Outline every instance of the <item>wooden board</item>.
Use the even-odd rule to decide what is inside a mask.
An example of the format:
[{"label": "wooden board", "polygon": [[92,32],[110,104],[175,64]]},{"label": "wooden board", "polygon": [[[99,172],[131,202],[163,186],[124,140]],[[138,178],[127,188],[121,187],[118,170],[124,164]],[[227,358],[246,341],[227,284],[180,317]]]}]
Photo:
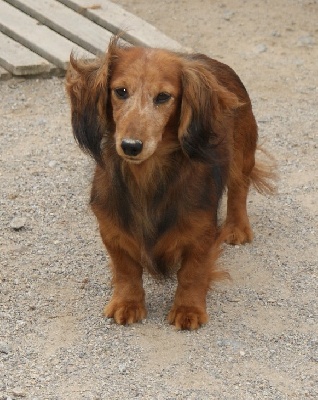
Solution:
[{"label": "wooden board", "polygon": [[9,71],[6,70],[0,66],[0,81],[2,80],[6,80],[11,78],[12,75],[11,75]]},{"label": "wooden board", "polygon": [[73,51],[79,56],[89,58],[94,58],[93,55],[47,27],[38,23],[38,21],[30,17],[24,13],[13,7],[3,0],[0,0],[0,31],[9,36],[34,52],[61,68],[65,70],[68,66],[70,53]]},{"label": "wooden board", "polygon": [[100,0],[96,1],[86,0],[58,0],[59,2],[64,4],[110,31],[116,34],[122,31],[126,32],[122,37],[129,42],[150,47],[162,47],[178,51],[184,51],[185,49],[177,42],[173,40],[145,21],[126,11],[121,7],[108,0]]},{"label": "wooden board", "polygon": [[111,35],[109,32],[100,26],[57,1],[53,0],[5,0],[9,3],[37,20],[78,45],[95,54],[104,53],[107,48]]},{"label": "wooden board", "polygon": [[14,75],[35,75],[49,72],[51,67],[49,62],[12,39],[5,35],[0,32],[0,65],[10,72]]},{"label": "wooden board", "polygon": [[70,53],[74,51],[76,57],[81,57],[92,59],[98,54],[106,50],[111,36],[120,32],[123,39],[133,44],[151,47],[161,47],[179,51],[188,51],[178,43],[165,35],[156,28],[125,10],[120,6],[108,0],[42,0],[0,0],[0,32],[4,33],[0,36],[0,80],[15,75],[63,75],[68,66]]}]

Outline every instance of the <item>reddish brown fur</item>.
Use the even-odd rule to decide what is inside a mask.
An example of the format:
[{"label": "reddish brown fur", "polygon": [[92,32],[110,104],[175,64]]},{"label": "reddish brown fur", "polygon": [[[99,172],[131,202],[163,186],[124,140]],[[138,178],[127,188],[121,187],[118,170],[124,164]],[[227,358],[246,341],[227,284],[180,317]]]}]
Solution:
[{"label": "reddish brown fur", "polygon": [[[115,38],[111,43],[105,57],[91,62],[71,58],[71,65],[67,77],[67,89],[71,100],[73,132],[80,146],[94,157],[97,163],[91,194],[91,206],[98,220],[102,239],[112,260],[114,294],[105,311],[105,316],[113,317],[118,324],[128,324],[139,321],[146,316],[145,295],[142,283],[142,275],[144,267],[155,275],[166,274],[177,268],[178,285],[173,306],[168,316],[169,322],[179,329],[195,329],[207,322],[206,295],[211,281],[222,275],[214,268],[221,239],[234,244],[252,241],[252,232],[247,215],[246,200],[250,183],[255,180],[260,188],[269,188],[267,172],[255,166],[254,159],[257,141],[257,127],[248,94],[234,71],[227,66],[202,55],[184,55],[167,51],[132,47],[121,47]],[[228,189],[227,218],[219,235],[217,227],[217,214],[218,202],[226,185]],[[140,154],[128,157],[121,146],[126,139],[144,143]],[[157,104],[158,93],[167,93],[171,96]],[[119,98],[116,90],[126,88],[127,98]]]}]

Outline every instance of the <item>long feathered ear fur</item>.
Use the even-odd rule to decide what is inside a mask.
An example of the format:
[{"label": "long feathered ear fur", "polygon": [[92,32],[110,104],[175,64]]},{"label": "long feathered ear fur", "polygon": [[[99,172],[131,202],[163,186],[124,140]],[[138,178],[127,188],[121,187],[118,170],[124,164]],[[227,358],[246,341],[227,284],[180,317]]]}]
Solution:
[{"label": "long feathered ear fur", "polygon": [[102,140],[106,133],[111,122],[108,101],[108,86],[110,71],[111,60],[117,44],[116,36],[111,42],[109,46],[108,51],[105,55],[92,61],[80,59],[76,59],[72,53],[70,59],[70,65],[66,77],[66,89],[71,101],[72,124],[74,136],[79,145],[82,150],[92,156],[98,163],[102,163]]},{"label": "long feathered ear fur", "polygon": [[186,60],[182,74],[182,81],[183,91],[181,109],[181,114],[178,135],[183,150],[190,158],[204,161],[210,152],[225,138],[221,136],[225,134],[223,125],[226,115],[241,105],[236,95],[220,85],[214,75],[202,61],[192,60]]}]

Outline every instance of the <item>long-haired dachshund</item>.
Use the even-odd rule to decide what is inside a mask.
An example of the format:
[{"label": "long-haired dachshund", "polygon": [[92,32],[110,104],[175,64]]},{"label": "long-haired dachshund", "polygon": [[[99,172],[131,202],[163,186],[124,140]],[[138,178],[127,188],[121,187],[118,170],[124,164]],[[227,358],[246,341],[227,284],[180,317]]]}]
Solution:
[{"label": "long-haired dachshund", "polygon": [[[66,84],[71,103],[73,132],[80,147],[95,159],[96,167],[92,186],[90,204],[99,224],[100,234],[112,261],[114,293],[104,312],[105,316],[112,317],[118,324],[130,324],[146,318],[145,296],[142,279],[144,269],[157,276],[166,275],[173,270],[177,270],[178,284],[173,305],[167,319],[179,329],[195,329],[207,322],[206,295],[212,280],[219,278],[221,273],[214,268],[221,241],[236,244],[250,242],[253,236],[247,214],[246,203],[250,182],[260,189],[270,189],[267,171],[255,165],[255,154],[257,143],[257,128],[249,96],[240,79],[230,67],[201,54],[185,55],[164,50],[121,45],[117,38],[113,38],[105,55],[92,61],[78,60],[72,56]],[[217,224],[217,212],[219,202],[226,186],[228,190],[227,217],[219,233]]]}]

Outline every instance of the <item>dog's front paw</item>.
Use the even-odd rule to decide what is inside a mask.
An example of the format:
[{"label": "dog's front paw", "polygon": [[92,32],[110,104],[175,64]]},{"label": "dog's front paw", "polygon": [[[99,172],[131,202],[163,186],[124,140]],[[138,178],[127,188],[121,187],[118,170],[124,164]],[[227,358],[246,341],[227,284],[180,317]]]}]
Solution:
[{"label": "dog's front paw", "polygon": [[142,320],[146,317],[147,313],[144,303],[140,303],[135,301],[117,301],[113,300],[104,308],[104,316],[109,318],[113,318],[117,324],[125,325],[128,324],[132,324],[138,322]]},{"label": "dog's front paw", "polygon": [[174,306],[171,310],[168,315],[168,319],[169,323],[174,325],[179,330],[193,330],[197,329],[208,321],[208,316],[205,309],[192,306]]}]

